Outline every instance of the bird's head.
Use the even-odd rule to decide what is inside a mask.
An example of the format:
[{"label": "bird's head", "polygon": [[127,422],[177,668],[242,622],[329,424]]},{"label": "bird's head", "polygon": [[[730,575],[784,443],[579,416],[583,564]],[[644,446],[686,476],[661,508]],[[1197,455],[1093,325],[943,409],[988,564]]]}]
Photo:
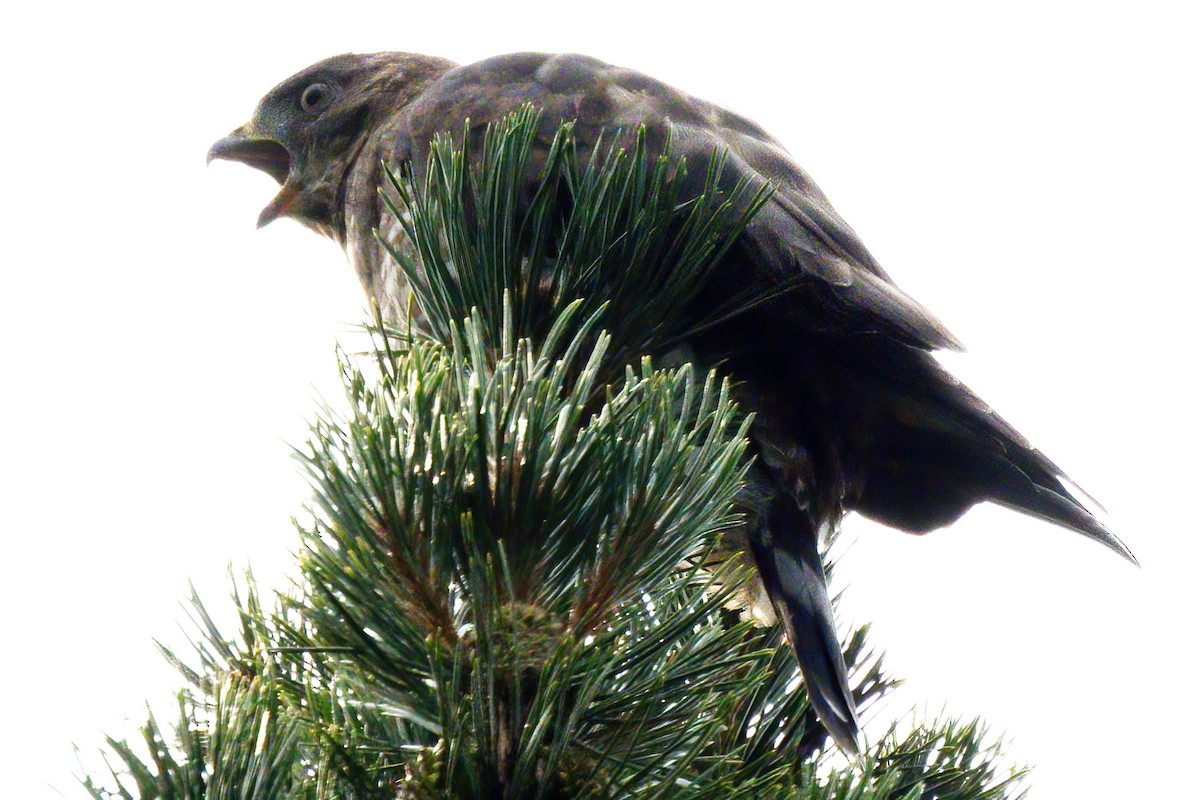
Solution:
[{"label": "bird's head", "polygon": [[235,160],[266,172],[280,184],[281,190],[259,215],[259,228],[283,216],[293,218],[335,239],[341,227],[340,197],[349,168],[367,140],[374,121],[407,105],[427,84],[455,65],[443,59],[407,53],[343,54],[318,62],[276,86],[260,101],[250,121],[215,143],[208,152],[208,159]]}]

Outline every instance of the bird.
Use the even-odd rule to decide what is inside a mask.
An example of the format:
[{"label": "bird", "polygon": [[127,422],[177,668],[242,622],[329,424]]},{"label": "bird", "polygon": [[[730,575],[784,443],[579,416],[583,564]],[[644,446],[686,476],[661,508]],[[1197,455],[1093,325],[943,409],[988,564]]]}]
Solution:
[{"label": "bird", "polygon": [[766,200],[717,265],[694,303],[714,305],[737,292],[756,291],[769,298],[699,334],[689,345],[699,361],[720,365],[744,388],[738,400],[756,415],[750,431],[749,512],[743,530],[746,549],[794,652],[813,708],[833,740],[847,753],[859,752],[859,721],[844,662],[820,553],[821,543],[850,511],[915,535],[947,526],[980,502],[996,503],[1079,533],[1138,563],[1066,474],[934,359],[933,352],[963,347],[935,316],[896,285],[785,147],[752,120],[636,71],[577,54],[514,53],[461,66],[444,58],[402,52],[337,55],[307,67],[273,88],[259,102],[250,120],[213,144],[207,158],[240,162],[269,174],[281,187],[257,219],[260,227],[287,217],[339,243],[383,319],[402,320],[409,305],[405,279],[382,242],[404,247],[404,229],[383,200],[387,169],[422,174],[435,136],[481,128],[526,105],[540,110],[538,144],[544,148],[567,121],[585,152],[609,132],[639,128],[649,142],[698,165],[720,152],[729,177],[771,190]]}]

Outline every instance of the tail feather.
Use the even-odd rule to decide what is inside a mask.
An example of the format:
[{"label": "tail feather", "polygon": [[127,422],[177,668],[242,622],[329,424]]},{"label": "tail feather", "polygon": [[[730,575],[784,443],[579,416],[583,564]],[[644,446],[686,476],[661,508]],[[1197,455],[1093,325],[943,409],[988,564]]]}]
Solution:
[{"label": "tail feather", "polygon": [[[761,391],[747,395],[755,414],[756,469],[751,473],[749,541],[763,584],[798,659],[811,705],[836,743],[848,753],[858,753],[858,722],[854,697],[848,681],[818,547],[821,523],[836,524],[844,510],[853,510],[902,530],[922,533],[950,524],[977,503],[991,501],[1079,532],[1137,564],[1131,552],[1084,503],[1062,471],[924,351],[882,338],[844,337],[824,351],[800,353],[789,377],[797,383],[780,392]],[[792,406],[789,398],[799,396],[804,402]]]},{"label": "tail feather", "polygon": [[859,727],[853,694],[849,686],[818,547],[818,529],[799,508],[794,498],[779,492],[772,499],[764,517],[749,538],[763,583],[796,654],[811,705],[837,744],[847,753],[859,753],[857,740]]}]

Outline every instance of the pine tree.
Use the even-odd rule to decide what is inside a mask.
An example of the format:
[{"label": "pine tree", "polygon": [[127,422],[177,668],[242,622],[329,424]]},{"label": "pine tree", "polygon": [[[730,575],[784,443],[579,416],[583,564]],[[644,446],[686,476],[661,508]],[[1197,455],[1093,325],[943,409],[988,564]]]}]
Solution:
[{"label": "pine tree", "polygon": [[[348,410],[325,409],[298,455],[315,488],[311,521],[300,526],[299,588],[264,604],[250,576],[234,595],[242,626],[235,638],[219,630],[194,591],[195,655],[162,650],[186,679],[177,719],[165,726],[150,715],[140,744],[109,739],[110,776],[84,780],[94,798],[646,798],[1007,798],[1020,796],[1019,771],[1006,767],[979,722],[933,721],[903,736],[894,731],[849,765],[830,743],[812,711],[780,630],[755,626],[736,609],[750,576],[744,563],[723,556],[722,537],[735,528],[748,420],[738,413],[729,383],[686,362],[686,337],[756,298],[735,298],[712,319],[686,319],[679,314],[765,197],[721,184],[722,159],[695,166],[648,155],[643,144],[578,153],[568,125],[547,151],[535,146],[536,114],[527,110],[491,127],[471,159],[449,139],[436,143],[424,184],[393,176],[414,254],[395,252],[412,286],[412,324],[398,328],[375,320],[370,353],[340,355]],[[844,644],[856,698],[864,710],[894,687],[859,627]],[[706,169],[707,189],[698,199],[680,197],[677,178],[687,169]]]}]

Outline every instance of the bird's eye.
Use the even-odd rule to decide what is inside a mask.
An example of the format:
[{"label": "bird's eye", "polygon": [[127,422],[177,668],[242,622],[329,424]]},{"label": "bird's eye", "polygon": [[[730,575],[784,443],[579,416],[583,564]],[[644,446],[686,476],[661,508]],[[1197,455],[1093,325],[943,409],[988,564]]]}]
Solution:
[{"label": "bird's eye", "polygon": [[311,85],[304,89],[300,97],[300,104],[304,112],[313,113],[321,109],[326,102],[330,94],[329,87],[324,84],[318,83]]}]

